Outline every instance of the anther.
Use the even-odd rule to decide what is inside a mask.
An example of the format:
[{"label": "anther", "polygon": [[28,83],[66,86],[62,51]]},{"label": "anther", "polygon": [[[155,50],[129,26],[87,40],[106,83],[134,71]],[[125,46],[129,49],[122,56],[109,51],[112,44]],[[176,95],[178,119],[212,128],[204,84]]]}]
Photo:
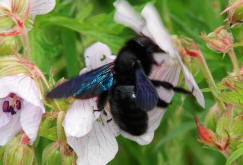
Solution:
[{"label": "anther", "polygon": [[8,96],[12,98],[14,98],[16,95],[14,93],[10,93]]},{"label": "anther", "polygon": [[3,112],[9,112],[9,101],[4,101],[3,104],[2,108]]},{"label": "anther", "polygon": [[16,109],[19,110],[21,109],[21,101],[20,100],[16,100],[15,105]]}]

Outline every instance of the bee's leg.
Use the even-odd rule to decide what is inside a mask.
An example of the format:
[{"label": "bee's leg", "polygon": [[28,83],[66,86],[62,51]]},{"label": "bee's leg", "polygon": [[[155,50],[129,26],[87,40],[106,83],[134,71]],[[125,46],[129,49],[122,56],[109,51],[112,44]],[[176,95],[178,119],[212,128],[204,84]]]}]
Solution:
[{"label": "bee's leg", "polygon": [[106,103],[108,99],[108,91],[106,91],[102,93],[98,96],[97,105],[98,110],[93,110],[96,111],[103,111]]},{"label": "bee's leg", "polygon": [[167,106],[171,103],[168,103],[163,100],[159,98],[157,105],[159,107],[164,108],[169,107]]},{"label": "bee's leg", "polygon": [[166,89],[170,90],[174,90],[176,92],[188,94],[189,94],[193,93],[183,88],[179,87],[174,87],[171,83],[164,81],[152,80],[150,81],[154,84],[153,85],[157,87],[160,86],[164,87]]},{"label": "bee's leg", "polygon": [[112,121],[112,117],[111,119],[108,119],[107,122],[108,123]]}]

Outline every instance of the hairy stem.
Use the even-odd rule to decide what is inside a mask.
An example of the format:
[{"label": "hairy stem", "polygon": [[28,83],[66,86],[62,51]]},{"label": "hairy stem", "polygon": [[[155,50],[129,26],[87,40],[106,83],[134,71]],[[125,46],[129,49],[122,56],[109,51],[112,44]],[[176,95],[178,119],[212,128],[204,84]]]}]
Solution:
[{"label": "hairy stem", "polygon": [[231,48],[228,52],[228,54],[232,62],[233,68],[233,72],[235,75],[239,75],[240,69],[238,63],[238,61],[233,48]]},{"label": "hairy stem", "polygon": [[29,59],[31,59],[31,54],[30,50],[29,39],[28,34],[25,28],[24,28],[21,34],[22,41],[24,50],[24,55]]},{"label": "hairy stem", "polygon": [[198,58],[202,68],[203,73],[207,83],[208,83],[209,89],[210,87],[211,92],[213,95],[220,108],[224,113],[225,109],[225,106],[223,102],[218,98],[217,93],[218,90],[215,82],[211,73],[205,60],[203,56],[201,54],[200,58]]}]

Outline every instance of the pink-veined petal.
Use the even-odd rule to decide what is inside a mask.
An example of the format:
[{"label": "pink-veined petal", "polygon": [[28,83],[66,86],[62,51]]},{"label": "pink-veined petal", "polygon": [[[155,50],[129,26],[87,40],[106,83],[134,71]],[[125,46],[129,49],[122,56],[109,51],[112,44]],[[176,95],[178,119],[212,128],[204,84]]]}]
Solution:
[{"label": "pink-veined petal", "polygon": [[104,165],[106,164],[113,159],[118,151],[118,145],[115,137],[103,124],[99,122],[95,122],[93,128],[86,136],[78,138],[72,137],[67,137],[67,141],[69,145],[73,148],[78,157],[77,162],[78,165]]},{"label": "pink-veined petal", "polygon": [[[154,65],[152,68],[152,71],[149,77],[152,79],[157,80],[169,82],[173,85],[175,86],[177,85],[181,69],[180,65],[174,59],[168,58],[164,58],[158,65]],[[161,99],[169,103],[171,100],[174,94],[173,90],[168,90],[162,87],[157,87],[157,91]],[[167,57],[169,56],[164,54],[163,56]]]},{"label": "pink-veined petal", "polygon": [[29,137],[31,145],[34,142],[37,136],[43,112],[40,107],[38,107],[26,101],[23,101],[23,103],[22,107],[20,111],[20,121],[22,128],[27,136]]},{"label": "pink-veined petal", "polygon": [[35,81],[29,77],[28,77],[24,75],[16,75],[14,76],[9,76],[1,77],[0,80],[0,98],[6,97],[9,93],[13,93],[30,103],[38,107],[40,107],[43,112],[45,112],[45,111],[42,100],[40,98],[40,94]]},{"label": "pink-veined petal", "polygon": [[33,19],[34,19],[36,15],[46,14],[47,13],[54,9],[55,5],[56,5],[56,1],[54,0],[30,0],[30,13]]},{"label": "pink-veined petal", "polygon": [[85,58],[86,68],[90,70],[95,69],[103,65],[107,64],[111,62],[113,62],[116,57],[111,54],[111,52],[110,48],[106,45],[100,42],[97,42],[93,44],[88,48],[86,49],[84,54],[85,56]]},{"label": "pink-veined petal", "polygon": [[[82,100],[76,100],[69,109],[66,114],[63,122],[63,126],[66,134],[66,136],[80,137],[85,135],[90,132],[91,128],[92,129],[95,116],[93,112],[96,108],[96,99],[84,99]],[[92,103],[93,101],[93,105]]]},{"label": "pink-veined petal", "polygon": [[15,135],[17,133],[21,130],[20,119],[20,112],[19,112],[14,115],[13,114],[13,119],[7,124],[3,127],[0,128],[0,146],[6,145]]}]

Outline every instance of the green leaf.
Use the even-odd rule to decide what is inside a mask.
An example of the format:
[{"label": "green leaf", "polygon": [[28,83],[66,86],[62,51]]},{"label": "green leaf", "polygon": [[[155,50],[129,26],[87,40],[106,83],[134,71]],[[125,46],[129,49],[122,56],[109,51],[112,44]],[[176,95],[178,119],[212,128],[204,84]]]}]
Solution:
[{"label": "green leaf", "polygon": [[76,19],[80,22],[81,22],[87,18],[91,13],[93,9],[93,4],[89,3],[91,4],[89,4],[82,8],[76,16]]},{"label": "green leaf", "polygon": [[[98,29],[89,25],[89,24],[84,23],[80,23],[78,20],[71,18],[59,16],[57,16],[49,19],[44,23],[45,25],[50,24],[48,25],[53,24],[67,28],[88,36],[98,41],[102,42],[106,44],[111,48],[113,52],[118,52],[118,51],[125,41],[125,39],[124,38],[117,35],[106,33],[104,33],[103,29]],[[91,18],[94,19],[98,19],[98,18],[102,20],[102,15],[101,15],[97,18]]]},{"label": "green leaf", "polygon": [[158,150],[168,141],[182,135],[196,127],[195,123],[193,122],[186,122],[188,123],[183,123],[179,126],[175,128],[163,138],[160,142],[156,147],[155,149],[156,151]]},{"label": "green leaf", "polygon": [[71,77],[77,76],[80,70],[78,57],[77,56],[78,52],[77,54],[76,41],[76,37],[75,32],[65,28],[64,27],[61,31],[61,36],[63,44],[63,53],[66,63],[66,68],[69,79]]},{"label": "green leaf", "polygon": [[234,151],[231,155],[227,160],[225,165],[230,165],[241,156],[243,155],[243,146],[241,146],[241,147]]},{"label": "green leaf", "polygon": [[34,29],[29,32],[30,45],[31,53],[31,57],[32,59],[35,63],[43,72],[48,73],[49,73],[50,69],[51,66],[56,62],[55,58],[56,58],[60,50],[60,45],[57,34],[52,27],[47,28],[49,29]]},{"label": "green leaf", "polygon": [[39,136],[41,136],[53,141],[56,141],[57,140],[56,127],[54,124],[55,124],[55,121],[51,120],[48,118],[47,118],[41,122],[39,130]]}]

